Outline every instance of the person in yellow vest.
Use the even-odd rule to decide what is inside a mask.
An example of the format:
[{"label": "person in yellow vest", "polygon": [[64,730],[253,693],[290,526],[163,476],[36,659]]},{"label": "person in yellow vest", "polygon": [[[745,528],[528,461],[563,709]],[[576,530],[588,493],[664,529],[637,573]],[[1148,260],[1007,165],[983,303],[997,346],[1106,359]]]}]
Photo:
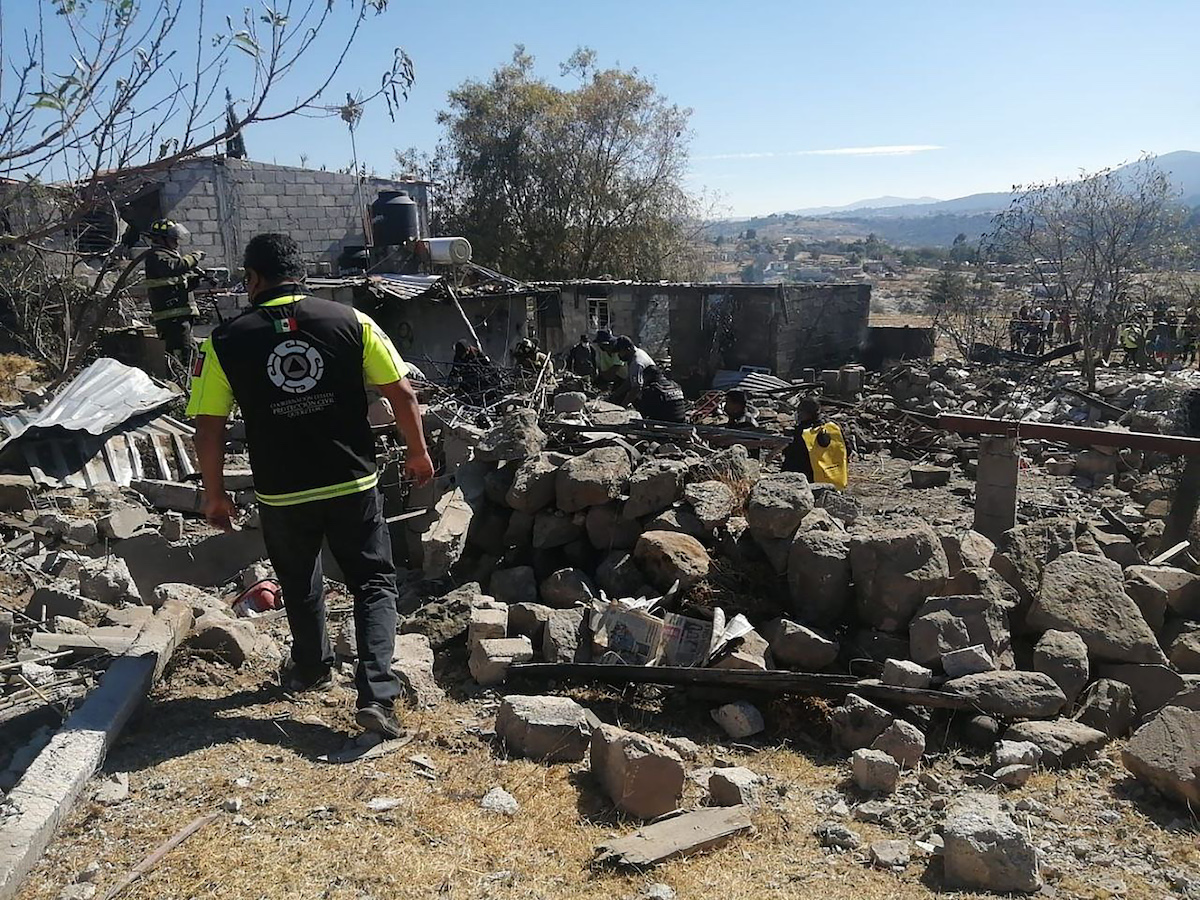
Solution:
[{"label": "person in yellow vest", "polygon": [[601,329],[596,332],[593,342],[596,358],[596,373],[594,377],[594,382],[598,387],[605,386],[615,386],[625,381],[628,375],[628,367],[616,351],[616,339],[611,332],[605,329]]},{"label": "person in yellow vest", "polygon": [[786,472],[799,472],[805,475],[811,483],[830,483],[843,490],[848,482],[848,471],[846,447],[838,424],[824,420],[819,402],[815,398],[807,397],[800,401],[796,416],[796,426],[792,441],[784,450],[781,469]]}]

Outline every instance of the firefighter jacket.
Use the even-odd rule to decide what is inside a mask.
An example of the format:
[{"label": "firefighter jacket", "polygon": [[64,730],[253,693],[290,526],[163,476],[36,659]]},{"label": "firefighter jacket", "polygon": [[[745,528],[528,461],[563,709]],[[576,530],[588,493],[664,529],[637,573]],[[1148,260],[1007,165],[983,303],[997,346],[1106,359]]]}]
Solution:
[{"label": "firefighter jacket", "polygon": [[190,281],[194,276],[198,260],[194,254],[182,255],[177,251],[164,247],[154,247],[145,256],[145,279],[144,283],[154,322],[177,318],[199,316],[191,290]]},{"label": "firefighter jacket", "polygon": [[244,420],[257,500],[269,506],[286,506],[334,498],[373,489],[377,483],[374,443],[368,420],[365,383],[388,384],[398,381],[409,371],[387,337],[370,317],[341,303],[304,295],[299,285],[291,284],[260,294],[251,310],[220,326],[202,346],[194,368],[188,415],[228,416],[236,403]]}]

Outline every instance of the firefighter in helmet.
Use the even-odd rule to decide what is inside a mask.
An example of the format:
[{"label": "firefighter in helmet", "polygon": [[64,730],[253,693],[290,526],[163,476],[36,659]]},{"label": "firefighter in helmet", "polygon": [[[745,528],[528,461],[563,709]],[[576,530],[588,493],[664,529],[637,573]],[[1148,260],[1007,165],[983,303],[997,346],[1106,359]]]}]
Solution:
[{"label": "firefighter in helmet", "polygon": [[151,224],[148,235],[152,247],[145,257],[145,286],[152,313],[152,318],[159,336],[165,342],[167,351],[186,362],[193,349],[192,324],[199,313],[192,292],[194,282],[203,274],[199,264],[206,254],[200,249],[184,255],[180,251],[180,245],[191,235],[185,226],[167,219],[160,219]]}]

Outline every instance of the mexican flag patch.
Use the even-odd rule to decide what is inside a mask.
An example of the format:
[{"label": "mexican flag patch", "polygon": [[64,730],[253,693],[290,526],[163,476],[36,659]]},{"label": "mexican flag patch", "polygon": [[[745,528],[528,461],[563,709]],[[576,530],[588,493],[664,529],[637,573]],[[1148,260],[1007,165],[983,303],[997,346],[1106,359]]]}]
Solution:
[{"label": "mexican flag patch", "polygon": [[194,361],[191,374],[193,378],[198,378],[202,376],[205,362],[205,353],[201,350],[197,355]]},{"label": "mexican flag patch", "polygon": [[276,319],[274,323],[276,332],[279,333],[286,333],[298,331],[298,325],[296,319],[291,317]]}]

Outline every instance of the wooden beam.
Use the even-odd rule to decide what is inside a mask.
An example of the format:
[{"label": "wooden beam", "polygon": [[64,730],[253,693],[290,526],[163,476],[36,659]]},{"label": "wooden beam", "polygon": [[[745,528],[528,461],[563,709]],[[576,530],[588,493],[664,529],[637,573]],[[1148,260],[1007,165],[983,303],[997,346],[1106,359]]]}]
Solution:
[{"label": "wooden beam", "polygon": [[609,841],[598,848],[597,862],[627,867],[647,868],[673,858],[691,855],[723,844],[737,835],[749,831],[752,825],[749,809],[743,805],[728,807],[703,808],[652,824],[639,829],[630,835]]}]

